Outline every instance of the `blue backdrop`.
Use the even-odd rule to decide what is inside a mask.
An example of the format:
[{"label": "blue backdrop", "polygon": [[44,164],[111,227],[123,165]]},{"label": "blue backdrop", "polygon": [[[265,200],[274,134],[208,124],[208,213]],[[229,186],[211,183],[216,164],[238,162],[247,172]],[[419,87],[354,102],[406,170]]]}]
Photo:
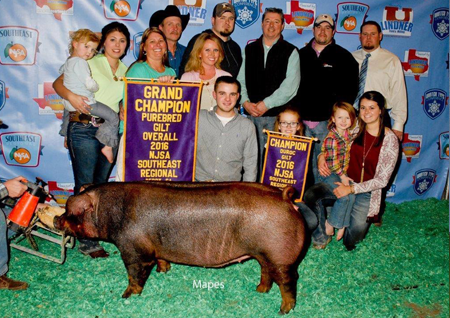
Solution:
[{"label": "blue backdrop", "polygon": [[[181,12],[191,12],[191,21],[179,42],[186,45],[192,36],[211,26],[210,21],[213,7],[220,1],[214,0],[32,0],[15,1],[0,0],[0,119],[5,123],[0,128],[0,179],[8,179],[20,174],[33,181],[36,176],[50,182],[50,190],[63,201],[73,186],[73,179],[68,152],[63,146],[63,138],[58,135],[62,111],[61,99],[50,86],[58,74],[58,69],[68,56],[69,32],[85,27],[99,33],[104,25],[114,20],[120,20],[129,27],[133,43],[123,63],[130,65],[135,59],[142,32],[148,25],[149,18],[153,13],[169,4],[179,5]],[[449,120],[448,103],[449,77],[448,38],[449,30],[448,1],[440,0],[430,1],[416,0],[400,1],[368,0],[364,2],[341,2],[333,0],[302,3],[298,1],[274,0],[233,0],[237,15],[237,25],[232,37],[243,48],[247,42],[260,36],[262,11],[267,7],[281,7],[286,15],[287,26],[283,34],[286,39],[301,49],[312,37],[311,26],[316,15],[326,13],[334,15],[337,20],[336,42],[350,51],[358,49],[360,43],[358,37],[359,27],[364,19],[376,20],[383,28],[384,38],[381,45],[397,55],[403,63],[408,94],[408,118],[403,145],[403,158],[395,181],[389,192],[389,200],[395,202],[420,198],[441,197],[448,173],[449,146],[448,141]]]}]

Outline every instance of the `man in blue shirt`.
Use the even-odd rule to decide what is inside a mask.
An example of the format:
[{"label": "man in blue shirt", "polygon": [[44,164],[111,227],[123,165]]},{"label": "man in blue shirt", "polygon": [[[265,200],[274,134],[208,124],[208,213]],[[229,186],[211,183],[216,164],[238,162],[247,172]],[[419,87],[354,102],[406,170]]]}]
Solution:
[{"label": "man in blue shirt", "polygon": [[174,69],[178,78],[180,78],[179,69],[186,47],[178,43],[179,40],[190,19],[190,14],[181,15],[179,9],[174,5],[169,5],[163,10],[156,11],[151,17],[149,24],[150,27],[158,27],[163,32],[166,37],[168,45],[168,54],[170,66]]}]

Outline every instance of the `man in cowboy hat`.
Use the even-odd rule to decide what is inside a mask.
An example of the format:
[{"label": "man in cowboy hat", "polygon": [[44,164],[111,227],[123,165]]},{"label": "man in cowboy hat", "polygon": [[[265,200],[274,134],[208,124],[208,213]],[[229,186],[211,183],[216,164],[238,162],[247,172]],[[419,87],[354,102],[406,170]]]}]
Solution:
[{"label": "man in cowboy hat", "polygon": [[179,40],[190,19],[190,14],[181,15],[179,9],[174,5],[169,5],[163,10],[156,11],[151,17],[149,23],[149,27],[158,27],[163,32],[166,37],[168,45],[168,54],[170,66],[174,69],[178,78],[180,64],[186,47],[178,43]]}]

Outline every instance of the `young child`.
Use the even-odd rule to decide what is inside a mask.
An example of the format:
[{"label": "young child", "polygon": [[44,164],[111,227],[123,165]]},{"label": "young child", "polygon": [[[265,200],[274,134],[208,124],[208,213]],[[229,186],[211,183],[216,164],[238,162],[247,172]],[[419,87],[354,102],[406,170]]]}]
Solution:
[{"label": "young child", "polygon": [[305,127],[303,123],[300,118],[300,115],[297,110],[289,106],[287,106],[283,111],[279,113],[276,119],[274,126],[274,130],[280,132],[284,134],[304,136],[305,131]]},{"label": "young child", "polygon": [[[345,185],[349,185],[351,179],[346,175],[350,158],[350,149],[352,140],[354,136],[351,130],[355,127],[356,121],[356,114],[353,106],[345,102],[337,102],[333,107],[332,115],[328,125],[329,132],[324,141],[322,147],[322,155],[324,155],[328,167],[332,174],[322,180],[333,189],[337,187],[336,182],[341,182]],[[338,228],[337,241],[343,237],[345,230],[349,225],[350,217],[350,213],[353,206],[354,196],[350,195],[337,200],[334,205],[325,223],[327,235],[334,235],[334,228]]]},{"label": "young child", "polygon": [[[91,59],[96,53],[96,49],[100,41],[95,33],[87,29],[80,29],[72,34],[69,49],[70,56],[60,69],[60,73],[64,75],[64,86],[74,93],[88,98],[87,104],[91,107],[90,114],[105,119],[104,123],[100,125],[96,133],[96,137],[104,146],[101,151],[111,164],[114,159],[113,148],[118,146],[118,133],[119,117],[111,108],[94,100],[94,93],[99,89],[98,85],[92,77],[87,60]],[[60,133],[61,135],[66,136],[70,119],[77,118],[80,114],[67,100],[62,100],[65,108],[63,122]],[[92,117],[92,124],[97,126],[98,118]]]}]

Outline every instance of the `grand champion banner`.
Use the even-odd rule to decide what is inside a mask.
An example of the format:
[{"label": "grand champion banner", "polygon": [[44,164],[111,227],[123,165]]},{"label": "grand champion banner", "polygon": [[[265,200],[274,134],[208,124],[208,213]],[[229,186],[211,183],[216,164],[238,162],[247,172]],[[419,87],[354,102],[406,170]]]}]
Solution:
[{"label": "grand champion banner", "polygon": [[298,196],[294,201],[301,202],[303,196],[309,160],[313,139],[299,136],[287,136],[279,133],[267,132],[268,136],[263,171],[261,179],[262,183],[280,188],[284,188],[289,185],[293,187],[298,192]]},{"label": "grand champion banner", "polygon": [[197,131],[201,83],[157,83],[152,80],[130,79],[125,79],[125,102],[126,108],[125,112],[124,149],[124,166],[122,180],[127,181],[159,180],[168,181],[194,181]]}]

